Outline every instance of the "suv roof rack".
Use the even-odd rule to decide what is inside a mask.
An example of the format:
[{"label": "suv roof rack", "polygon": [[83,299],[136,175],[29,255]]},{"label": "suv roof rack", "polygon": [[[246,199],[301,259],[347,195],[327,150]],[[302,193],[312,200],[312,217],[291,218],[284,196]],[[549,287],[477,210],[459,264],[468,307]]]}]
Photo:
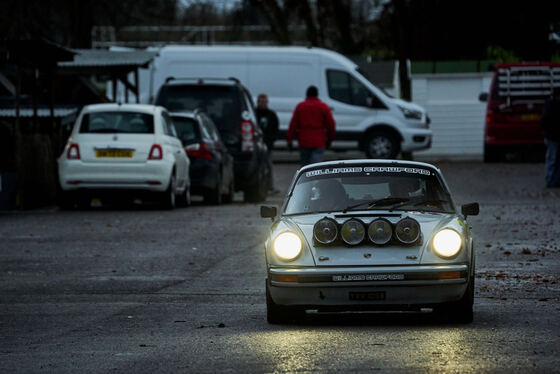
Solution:
[{"label": "suv roof rack", "polygon": [[205,80],[218,81],[232,81],[239,84],[240,80],[234,77],[222,78],[224,77],[176,77],[170,76],[166,78],[165,83],[167,83],[171,81],[184,80],[190,80],[197,81],[201,84],[203,84]]}]

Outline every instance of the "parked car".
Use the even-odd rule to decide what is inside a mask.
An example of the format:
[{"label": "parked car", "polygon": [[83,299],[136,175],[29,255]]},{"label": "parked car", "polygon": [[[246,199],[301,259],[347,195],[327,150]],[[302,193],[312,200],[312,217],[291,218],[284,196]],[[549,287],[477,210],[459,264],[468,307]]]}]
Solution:
[{"label": "parked car", "polygon": [[156,99],[156,104],[163,106],[173,112],[192,111],[196,109],[201,109],[210,117],[215,124],[225,145],[234,159],[235,190],[243,190],[245,201],[252,202],[265,201],[268,188],[267,182],[270,171],[267,162],[267,148],[263,141],[263,135],[261,129],[256,124],[256,117],[251,95],[243,85],[236,79],[208,79],[204,78],[190,79],[181,79],[169,78],[161,88]]},{"label": "parked car", "polygon": [[471,232],[466,221],[466,216],[478,214],[478,203],[464,205],[458,210],[441,173],[436,167],[425,163],[375,160],[350,160],[313,164],[302,168],[295,175],[279,217],[275,207],[261,207],[261,216],[274,219],[265,246],[267,270],[266,290],[267,318],[270,323],[277,323],[303,317],[306,309],[322,311],[419,309],[423,307],[434,308],[435,312],[461,322],[472,322],[473,309],[475,254]]},{"label": "parked car", "polygon": [[[340,149],[361,149],[371,158],[394,158],[401,152],[407,153],[430,148],[432,141],[432,132],[429,128],[430,121],[426,110],[419,105],[391,97],[370,82],[359,70],[356,64],[344,56],[331,50],[319,48],[267,46],[252,47],[246,46],[166,46],[160,49],[153,68],[140,74],[141,86],[147,88],[141,93],[144,101],[153,94],[146,89],[153,87],[156,91],[170,76],[181,77],[187,71],[194,77],[237,77],[253,94],[266,93],[269,98],[269,105],[279,116],[280,139],[284,139],[293,111],[298,103],[304,98],[307,87],[311,85],[318,87],[320,98],[331,107],[337,126],[333,147]],[[278,145],[284,145],[286,141],[279,141]]]},{"label": "parked car", "polygon": [[197,110],[191,113],[170,113],[179,137],[191,161],[190,168],[191,194],[201,194],[205,202],[211,204],[219,204],[232,201],[234,193],[234,173],[233,158],[222,141],[218,131],[213,122],[204,112]]},{"label": "parked car", "polygon": [[487,106],[485,127],[484,158],[486,162],[500,161],[508,151],[526,151],[532,148],[539,148],[544,151],[544,136],[539,123],[545,100],[552,95],[553,87],[560,87],[560,63],[546,62],[548,63],[518,63],[500,64],[495,67],[495,71],[489,94],[484,92],[479,96],[479,100],[488,102]]},{"label": "parked car", "polygon": [[151,105],[127,104],[97,104],[84,107],[76,121],[64,151],[58,160],[59,180],[61,190],[60,207],[64,209],[73,208],[77,203],[80,207],[89,205],[92,196],[113,198],[116,194],[121,199],[129,199],[135,196],[146,198],[156,197],[165,208],[173,208],[176,204],[187,205],[190,201],[189,159],[179,139],[170,116],[165,108]]}]

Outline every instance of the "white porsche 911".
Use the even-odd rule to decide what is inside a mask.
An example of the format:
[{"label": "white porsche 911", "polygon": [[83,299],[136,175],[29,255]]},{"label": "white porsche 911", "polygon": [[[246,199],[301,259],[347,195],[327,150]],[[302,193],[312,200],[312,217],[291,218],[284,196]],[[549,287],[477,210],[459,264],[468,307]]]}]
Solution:
[{"label": "white porsche 911", "polygon": [[479,214],[479,205],[475,203],[464,205],[458,210],[440,170],[429,164],[416,162],[385,160],[353,160],[312,164],[298,170],[290,187],[279,218],[275,207],[261,207],[261,216],[274,219],[265,247],[267,267],[266,294],[268,323],[280,323],[303,317],[306,310],[329,311],[374,310],[419,310],[427,307],[449,320],[466,323],[473,320],[474,276],[475,254],[470,230],[466,222],[466,216]]}]

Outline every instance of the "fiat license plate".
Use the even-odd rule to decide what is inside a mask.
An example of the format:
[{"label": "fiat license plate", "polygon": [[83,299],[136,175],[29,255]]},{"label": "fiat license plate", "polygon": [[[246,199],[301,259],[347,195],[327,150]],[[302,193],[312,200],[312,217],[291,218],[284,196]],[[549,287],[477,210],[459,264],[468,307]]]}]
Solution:
[{"label": "fiat license plate", "polygon": [[130,150],[108,149],[106,150],[96,150],[96,157],[99,158],[129,158],[133,157],[133,152],[134,151]]}]

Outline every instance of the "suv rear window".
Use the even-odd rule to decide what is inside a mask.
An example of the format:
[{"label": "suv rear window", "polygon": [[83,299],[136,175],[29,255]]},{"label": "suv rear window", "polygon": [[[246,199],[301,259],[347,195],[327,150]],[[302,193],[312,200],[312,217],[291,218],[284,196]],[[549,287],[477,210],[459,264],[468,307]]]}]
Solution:
[{"label": "suv rear window", "polygon": [[144,113],[132,112],[116,111],[114,112],[96,112],[86,113],[82,118],[80,129],[80,133],[123,133],[146,134],[154,134],[154,120],[153,115]]},{"label": "suv rear window", "polygon": [[200,109],[207,113],[214,122],[222,134],[226,133],[233,134],[240,134],[241,111],[245,110],[244,103],[240,100],[239,89],[234,86],[200,85],[170,85],[162,87],[155,104],[163,106],[172,112],[193,111],[196,109]]}]

